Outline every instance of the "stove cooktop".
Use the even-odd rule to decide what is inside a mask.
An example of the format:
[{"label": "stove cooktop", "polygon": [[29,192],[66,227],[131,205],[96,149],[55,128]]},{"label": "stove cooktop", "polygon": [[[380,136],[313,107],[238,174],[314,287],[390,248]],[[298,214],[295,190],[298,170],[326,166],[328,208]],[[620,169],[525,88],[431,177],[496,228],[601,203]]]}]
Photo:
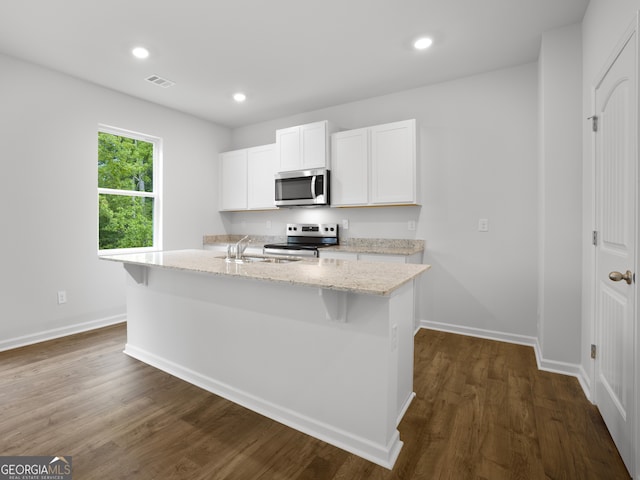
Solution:
[{"label": "stove cooktop", "polygon": [[287,224],[287,242],[278,244],[269,244],[264,246],[265,253],[277,253],[286,251],[291,254],[295,254],[295,252],[310,252],[317,257],[317,249],[339,244],[338,235],[338,224]]}]

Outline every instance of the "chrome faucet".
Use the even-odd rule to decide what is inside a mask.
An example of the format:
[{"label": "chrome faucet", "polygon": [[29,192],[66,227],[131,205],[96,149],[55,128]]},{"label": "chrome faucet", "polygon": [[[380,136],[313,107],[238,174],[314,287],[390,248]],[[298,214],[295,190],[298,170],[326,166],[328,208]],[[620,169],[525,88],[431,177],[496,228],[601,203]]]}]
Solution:
[{"label": "chrome faucet", "polygon": [[251,240],[248,235],[246,235],[234,244],[227,244],[227,250],[226,261],[229,262],[235,261],[237,263],[243,263],[243,255]]},{"label": "chrome faucet", "polygon": [[246,235],[238,241],[235,245],[235,257],[236,261],[241,261],[243,255],[251,240],[248,235]]}]

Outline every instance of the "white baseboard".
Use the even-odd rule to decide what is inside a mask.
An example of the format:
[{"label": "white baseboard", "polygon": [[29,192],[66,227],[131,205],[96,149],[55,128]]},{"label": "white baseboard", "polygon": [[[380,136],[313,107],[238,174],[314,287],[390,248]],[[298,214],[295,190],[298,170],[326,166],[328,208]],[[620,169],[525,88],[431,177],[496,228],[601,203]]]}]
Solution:
[{"label": "white baseboard", "polygon": [[537,365],[539,370],[562,374],[576,377],[587,398],[591,401],[590,379],[580,364],[574,364],[544,359],[541,353],[541,349],[537,337],[533,337],[475,328],[443,323],[423,320],[420,323],[420,328],[435,330],[464,335],[516,344],[529,346],[534,349]]},{"label": "white baseboard", "polygon": [[398,415],[396,422],[396,426],[400,426],[399,425],[407,411],[413,400],[416,396],[416,392],[411,392],[401,409]]},{"label": "white baseboard", "polygon": [[462,326],[437,322],[423,320],[419,323],[421,328],[435,330],[464,335],[516,344],[524,345],[534,347],[537,343],[538,338],[495,331]]},{"label": "white baseboard", "polygon": [[126,321],[126,314],[121,314],[80,323],[58,328],[18,337],[6,340],[0,341],[0,351],[5,351],[42,342],[104,327],[117,324]]},{"label": "white baseboard", "polygon": [[276,421],[375,463],[388,469],[392,468],[400,452],[403,443],[399,438],[399,434],[397,430],[388,445],[380,445],[332,426],[313,419],[292,410],[280,406],[212,378],[208,377],[132,345],[126,344],[124,353],[147,364],[192,384]]}]

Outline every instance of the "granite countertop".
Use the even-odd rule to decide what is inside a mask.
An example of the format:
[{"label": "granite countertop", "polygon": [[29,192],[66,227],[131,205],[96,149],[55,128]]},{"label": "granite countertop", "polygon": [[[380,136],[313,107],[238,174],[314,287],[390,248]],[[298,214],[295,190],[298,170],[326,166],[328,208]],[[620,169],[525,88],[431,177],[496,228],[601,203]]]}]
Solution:
[{"label": "granite countertop", "polygon": [[[340,239],[341,245],[324,248],[336,251],[354,253],[380,254],[395,255],[410,255],[423,252],[425,248],[425,240],[395,239],[361,238],[347,238],[345,239]],[[244,235],[205,235],[203,238],[203,245],[226,245],[230,243],[234,243],[241,239]],[[272,243],[286,243],[286,236],[271,236],[249,235],[251,242],[251,246],[261,247],[265,244]]]},{"label": "granite countertop", "polygon": [[340,245],[332,247],[328,247],[335,251],[359,253],[385,254],[390,255],[411,255],[416,253],[420,253],[424,251],[424,240],[394,239],[380,239],[358,238],[349,238],[342,241]]},{"label": "granite countertop", "polygon": [[248,263],[242,264],[228,263],[220,253],[204,250],[177,250],[171,251],[131,254],[107,255],[99,258],[106,260],[137,265],[236,277],[241,277],[287,284],[307,286],[364,294],[387,296],[400,287],[431,268],[430,265],[416,264],[396,264],[325,259],[305,259],[289,263]]}]

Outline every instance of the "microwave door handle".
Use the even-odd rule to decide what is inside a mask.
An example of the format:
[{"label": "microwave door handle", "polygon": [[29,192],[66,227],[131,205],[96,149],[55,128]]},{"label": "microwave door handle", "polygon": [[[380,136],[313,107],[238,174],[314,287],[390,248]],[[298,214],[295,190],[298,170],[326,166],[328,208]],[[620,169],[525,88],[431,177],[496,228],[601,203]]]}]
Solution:
[{"label": "microwave door handle", "polygon": [[314,199],[317,197],[316,192],[316,175],[314,175],[312,176],[311,185],[311,190],[312,198]]}]

